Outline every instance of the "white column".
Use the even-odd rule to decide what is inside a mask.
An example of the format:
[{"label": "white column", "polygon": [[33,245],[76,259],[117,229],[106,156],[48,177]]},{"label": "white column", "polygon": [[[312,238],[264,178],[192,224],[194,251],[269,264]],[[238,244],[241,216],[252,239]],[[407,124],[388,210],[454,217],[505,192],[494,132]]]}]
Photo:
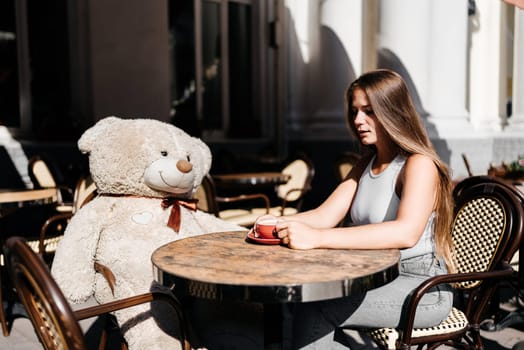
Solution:
[{"label": "white column", "polygon": [[289,117],[288,121],[290,132],[303,137],[326,135],[330,138],[348,138],[348,133],[345,122],[344,103],[344,92],[350,82],[363,72],[364,67],[368,66],[370,62],[364,62],[364,48],[367,44],[364,28],[369,24],[363,20],[364,4],[364,0],[286,0],[285,4],[289,11],[289,30],[288,34],[289,52]]},{"label": "white column", "polygon": [[429,91],[428,84],[431,40],[430,42],[431,25],[431,1],[409,0],[382,0],[379,5],[379,20],[378,49],[384,48],[390,50],[396,55],[407,71],[414,83],[416,89],[424,104],[426,103]]},{"label": "white column", "polygon": [[311,78],[308,102],[311,108],[311,123],[309,127],[314,126],[324,128],[329,134],[334,130],[341,130],[343,135],[348,135],[345,128],[344,93],[349,83],[362,73],[364,65],[363,58],[363,45],[364,41],[363,30],[364,23],[363,18],[363,0],[329,0],[321,1],[317,0],[319,5],[318,28],[314,63],[311,67]]},{"label": "white column", "polygon": [[505,110],[507,89],[506,58],[505,42],[502,35],[504,13],[503,9],[504,3],[500,1],[486,0],[476,0],[477,13],[472,22],[473,26],[472,30],[470,60],[470,122],[478,129],[500,130],[505,122]]},{"label": "white column", "polygon": [[430,31],[428,41],[432,44],[429,46],[428,89],[425,101],[424,99],[426,109],[433,118],[433,122],[438,123],[438,119],[447,118],[455,119],[460,118],[465,120],[468,114],[466,98],[467,84],[468,17],[467,8],[467,0],[440,0],[431,2],[431,12]]},{"label": "white column", "polygon": [[454,117],[460,117],[464,118],[467,114],[466,101],[467,79],[467,0],[448,0],[430,1],[408,0],[382,0],[380,4],[379,47],[391,50],[404,66],[413,82],[423,107],[433,118]]},{"label": "white column", "polygon": [[513,70],[512,101],[512,115],[510,119],[510,125],[515,127],[524,128],[524,11],[515,7],[515,19],[514,42]]},{"label": "white column", "polygon": [[290,131],[293,132],[300,129],[300,123],[304,120],[307,113],[307,92],[309,84],[309,73],[308,68],[311,57],[311,37],[310,33],[311,21],[310,16],[314,5],[311,0],[285,0],[285,4],[287,11],[286,19],[287,27],[287,57],[287,86],[289,90],[289,95],[287,103],[289,111],[289,117],[288,121]]},{"label": "white column", "polygon": [[[363,47],[365,38],[363,33],[364,25],[363,0],[324,0],[320,6],[320,26],[325,27],[332,31],[339,40],[349,58],[357,77],[362,73],[364,65],[363,58]],[[319,54],[322,55],[321,51]]]}]

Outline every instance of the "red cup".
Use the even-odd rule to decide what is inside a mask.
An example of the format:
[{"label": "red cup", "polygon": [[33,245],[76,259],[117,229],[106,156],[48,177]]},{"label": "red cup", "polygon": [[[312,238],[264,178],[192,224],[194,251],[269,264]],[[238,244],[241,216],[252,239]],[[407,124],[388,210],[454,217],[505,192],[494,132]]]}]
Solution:
[{"label": "red cup", "polygon": [[267,218],[269,219],[263,219],[256,222],[254,226],[254,233],[255,237],[265,239],[273,239],[278,238],[278,234],[276,229],[277,219]]}]

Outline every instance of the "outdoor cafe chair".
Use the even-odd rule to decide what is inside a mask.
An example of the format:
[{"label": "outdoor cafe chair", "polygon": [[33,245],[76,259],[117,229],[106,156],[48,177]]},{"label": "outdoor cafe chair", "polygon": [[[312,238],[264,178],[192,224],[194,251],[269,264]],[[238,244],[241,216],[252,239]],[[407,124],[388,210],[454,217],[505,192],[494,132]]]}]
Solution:
[{"label": "outdoor cafe chair", "polygon": [[78,210],[83,205],[92,199],[96,194],[96,187],[89,176],[82,176],[77,182],[73,196],[73,202],[71,206],[71,210],[67,212],[63,212],[57,208],[58,203],[52,203],[40,205],[33,205],[20,208],[0,219],[0,227],[3,236],[23,235],[27,240],[28,244],[43,257],[54,254],[57,245],[64,232],[66,226],[70,219]]},{"label": "outdoor cafe chair", "polygon": [[[307,155],[303,154],[299,154],[296,158],[291,161],[282,169],[282,174],[289,175],[289,179],[286,183],[275,186],[275,192],[280,202],[279,205],[271,207],[268,212],[274,216],[291,215],[301,211],[305,195],[312,189],[312,183],[315,173],[315,168],[313,163]],[[254,208],[250,211],[257,217],[264,214],[265,208]]]},{"label": "outdoor cafe chair", "polygon": [[[0,229],[2,236],[0,240],[0,246],[10,236],[25,236],[26,242],[50,267],[57,247],[71,218],[78,209],[96,196],[96,187],[89,176],[82,176],[77,182],[73,198],[72,212],[56,212],[56,203],[29,206],[18,209],[6,217],[0,219]],[[4,256],[0,253],[0,325],[4,336],[8,336],[13,319],[10,310],[16,299],[11,289],[9,280],[6,276]]]},{"label": "outdoor cafe chair", "polygon": [[[495,331],[517,325],[524,325],[524,310],[522,304],[524,297],[524,268],[519,265],[524,262],[524,251],[520,248],[513,258],[510,263],[516,271],[514,277],[506,281],[508,286],[514,291],[515,299],[518,305],[517,309],[510,312],[501,319],[497,317],[489,319],[482,323],[482,329],[488,331]],[[495,182],[513,192],[524,208],[524,193],[517,189],[514,185],[513,181],[493,176],[479,175],[466,178],[454,188],[454,193],[458,194],[464,189],[474,184]],[[500,316],[496,314],[495,316]]]},{"label": "outdoor cafe chair", "polygon": [[[480,324],[486,311],[500,282],[513,276],[514,271],[509,263],[520,245],[523,232],[523,209],[515,195],[503,185],[496,182],[473,183],[469,186],[462,186],[455,199],[455,215],[451,234],[455,248],[454,254],[458,272],[432,277],[424,282],[412,292],[400,324],[397,328],[386,328],[370,330],[369,334],[382,349],[408,349],[416,344],[419,349],[426,345],[428,349],[433,349],[441,345],[471,349],[483,349],[483,344],[480,335]],[[413,328],[416,306],[427,291],[442,283],[452,284],[455,292],[454,306],[449,316],[438,325],[430,328]]]},{"label": "outdoor cafe chair", "polygon": [[85,175],[80,177],[75,187],[71,212],[63,213],[58,213],[48,218],[44,223],[40,229],[40,233],[37,239],[30,239],[27,242],[37,253],[44,257],[48,257],[49,264],[61,238],[62,238],[65,228],[74,214],[84,205],[93,199],[97,193],[95,184],[89,175]]},{"label": "outdoor cafe chair", "polygon": [[348,151],[341,154],[337,157],[335,164],[335,171],[338,181],[343,181],[349,173],[358,160],[361,158],[360,154],[353,152]]},{"label": "outdoor cafe chair", "polygon": [[207,173],[195,194],[194,198],[198,199],[197,207],[201,210],[212,214],[224,220],[246,227],[251,227],[259,215],[251,212],[250,209],[239,207],[235,208],[231,208],[220,210],[220,204],[228,203],[249,202],[255,200],[262,201],[265,206],[261,214],[269,213],[270,201],[266,194],[261,193],[245,194],[234,196],[226,197],[216,195],[216,189],[213,178]]},{"label": "outdoor cafe chair", "polygon": [[63,185],[59,184],[48,163],[45,158],[39,155],[35,155],[30,158],[28,162],[28,174],[32,182],[35,189],[52,188],[58,189],[58,199],[59,205],[56,210],[63,212],[72,212],[72,205],[73,189]]},{"label": "outdoor cafe chair", "polygon": [[[158,292],[151,292],[73,311],[51,274],[48,267],[40,257],[28,246],[22,237],[12,237],[7,240],[5,252],[8,270],[14,286],[34,327],[36,333],[44,349],[69,349],[82,350],[87,348],[83,333],[78,321],[95,317],[138,305],[157,301],[165,303],[173,308],[181,322],[180,339],[183,349],[189,350],[190,346],[186,339],[187,331],[184,327],[184,322],[180,304],[174,295]],[[102,333],[99,349],[105,349],[106,333]]]}]

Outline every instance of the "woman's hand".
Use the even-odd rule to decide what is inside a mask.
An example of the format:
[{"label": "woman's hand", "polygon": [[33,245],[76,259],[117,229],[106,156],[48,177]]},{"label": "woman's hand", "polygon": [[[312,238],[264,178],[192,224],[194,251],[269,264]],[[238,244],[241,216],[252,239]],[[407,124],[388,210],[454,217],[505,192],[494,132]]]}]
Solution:
[{"label": "woman's hand", "polygon": [[276,228],[278,232],[278,236],[282,241],[283,244],[287,244],[291,248],[304,250],[318,248],[320,244],[320,240],[319,239],[320,235],[317,229],[311,228],[310,226],[294,221],[289,221],[282,219],[278,221]]}]

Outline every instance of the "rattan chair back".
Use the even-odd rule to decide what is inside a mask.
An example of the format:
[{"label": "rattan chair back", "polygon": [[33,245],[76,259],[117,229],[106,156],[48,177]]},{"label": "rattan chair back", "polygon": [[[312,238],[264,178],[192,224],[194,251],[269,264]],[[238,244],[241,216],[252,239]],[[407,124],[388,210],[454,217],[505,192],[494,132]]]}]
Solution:
[{"label": "rattan chair back", "polygon": [[335,173],[338,181],[343,181],[361,157],[360,154],[353,152],[345,152],[340,154],[336,160],[335,165]]},{"label": "rattan chair back", "polygon": [[48,267],[40,257],[21,239],[17,237],[12,237],[6,242],[6,254],[7,264],[12,281],[17,291],[20,300],[34,326],[37,336],[45,349],[85,349],[86,347],[82,331],[69,304],[54,280],[51,276]]},{"label": "rattan chair back", "polygon": [[311,184],[314,176],[315,170],[312,162],[308,157],[301,155],[289,163],[282,169],[282,173],[291,176],[288,182],[277,187],[277,196],[288,203],[300,201],[311,188]]},{"label": "rattan chair back", "polygon": [[[453,226],[452,236],[455,249],[455,257],[459,273],[466,273],[493,270],[500,261],[509,261],[519,247],[513,243],[521,240],[514,236],[521,234],[517,228],[522,225],[522,218],[519,214],[519,205],[513,194],[503,187],[495,183],[480,183],[463,192],[457,203],[457,209]],[[457,283],[456,287],[462,289],[470,289],[475,287],[482,281],[465,281]]]}]

